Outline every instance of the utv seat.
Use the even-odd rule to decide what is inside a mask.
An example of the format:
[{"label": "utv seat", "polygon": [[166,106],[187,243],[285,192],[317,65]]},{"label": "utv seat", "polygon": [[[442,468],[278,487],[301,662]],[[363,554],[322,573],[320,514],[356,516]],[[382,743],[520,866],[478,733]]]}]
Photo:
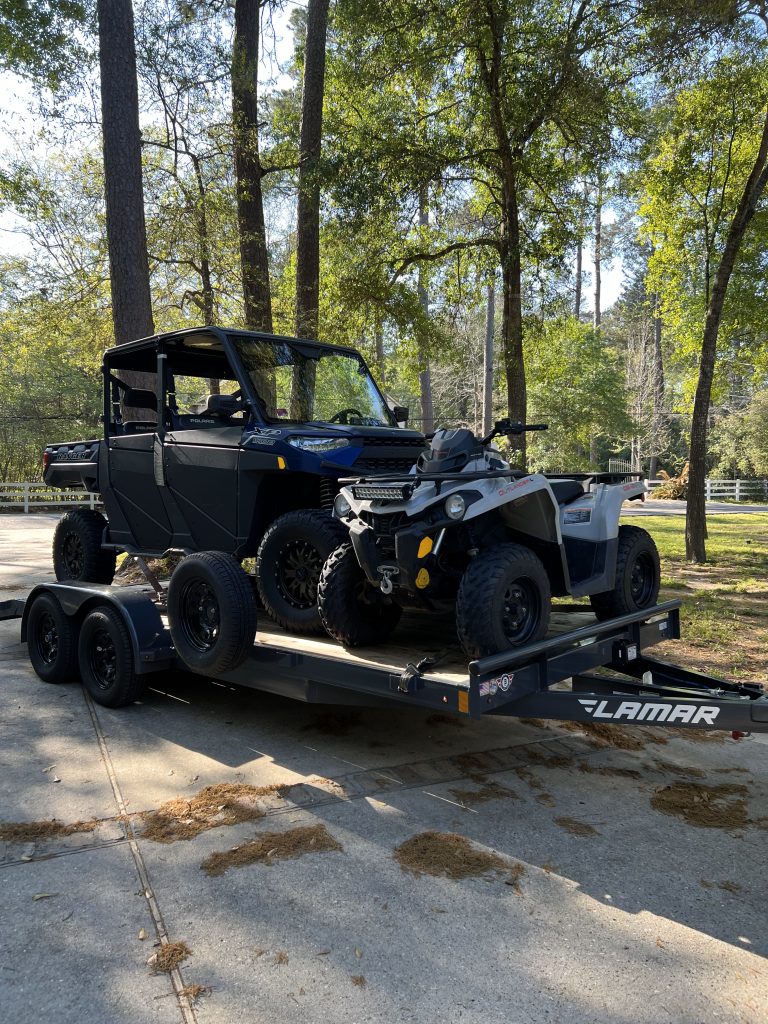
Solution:
[{"label": "utv seat", "polygon": [[[122,398],[124,405],[130,408],[155,411],[157,407],[157,397],[151,390],[127,388],[124,392]],[[122,433],[131,435],[136,434],[151,433],[157,430],[157,422],[153,420],[125,420],[122,425]]]},{"label": "utv seat", "polygon": [[550,487],[559,505],[565,505],[579,497],[583,496],[584,492],[582,484],[574,480],[562,480],[558,481],[550,481]]}]

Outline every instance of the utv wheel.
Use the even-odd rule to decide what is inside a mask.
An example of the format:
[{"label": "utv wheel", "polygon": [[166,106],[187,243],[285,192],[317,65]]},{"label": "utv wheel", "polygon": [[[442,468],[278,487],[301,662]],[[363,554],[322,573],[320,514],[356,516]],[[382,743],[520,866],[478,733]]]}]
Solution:
[{"label": "utv wheel", "polygon": [[56,578],[62,583],[77,580],[110,585],[115,575],[116,552],[102,549],[102,540],[107,524],[105,517],[96,510],[83,509],[67,512],[58,523],[53,538],[53,561]]},{"label": "utv wheel", "polygon": [[346,539],[347,530],[328,513],[320,510],[301,510],[287,513],[277,518],[264,535],[257,554],[256,573],[258,590],[265,609],[276,622],[291,632],[322,635],[323,628],[317,606],[317,591],[322,568],[329,555]]},{"label": "utv wheel", "polygon": [[590,599],[593,611],[599,620],[604,620],[652,607],[657,603],[660,581],[660,559],[655,543],[647,531],[633,526],[623,525],[619,527],[615,580],[615,584],[612,590],[592,595]]},{"label": "utv wheel", "polygon": [[80,674],[84,687],[97,704],[112,708],[118,708],[132,703],[140,697],[147,685],[147,676],[136,676],[131,640],[128,629],[121,615],[113,607],[101,606],[87,614],[81,626],[78,647]]},{"label": "utv wheel", "polygon": [[456,618],[459,640],[467,656],[472,660],[540,640],[547,633],[551,608],[550,584],[545,568],[537,556],[525,546],[510,543],[483,552],[474,558],[462,577],[457,597]]},{"label": "utv wheel", "polygon": [[249,578],[235,558],[228,554],[217,552],[199,552],[185,557],[173,572],[169,583],[167,607],[170,632],[177,654],[189,668],[214,674],[231,670],[243,662],[253,646],[257,623],[255,598]]},{"label": "utv wheel", "polygon": [[347,647],[351,647],[383,642],[397,626],[403,609],[369,583],[360,567],[351,544],[345,543],[336,549],[327,560],[321,573],[318,591],[318,606],[322,623],[329,635]]},{"label": "utv wheel", "polygon": [[26,626],[27,644],[30,661],[37,675],[44,681],[51,683],[62,683],[72,681],[77,675],[77,628],[74,620],[66,615],[58,602],[52,595],[44,593],[35,598],[29,610]]}]

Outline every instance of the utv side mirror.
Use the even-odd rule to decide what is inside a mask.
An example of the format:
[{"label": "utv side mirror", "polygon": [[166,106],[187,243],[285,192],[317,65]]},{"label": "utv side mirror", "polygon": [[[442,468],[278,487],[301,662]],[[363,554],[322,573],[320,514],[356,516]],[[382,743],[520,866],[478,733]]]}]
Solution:
[{"label": "utv side mirror", "polygon": [[397,423],[406,423],[409,417],[409,409],[406,407],[394,406],[392,410],[393,415]]}]

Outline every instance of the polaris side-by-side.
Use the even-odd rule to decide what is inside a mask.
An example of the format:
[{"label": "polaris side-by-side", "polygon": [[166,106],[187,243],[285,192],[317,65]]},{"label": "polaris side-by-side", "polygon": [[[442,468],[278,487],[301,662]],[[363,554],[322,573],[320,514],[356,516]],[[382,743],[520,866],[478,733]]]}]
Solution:
[{"label": "polaris side-by-side", "polygon": [[172,332],[111,348],[104,354],[104,436],[98,440],[50,444],[44,452],[44,479],[49,485],[100,492],[107,518],[95,510],[73,510],[62,518],[54,538],[54,564],[57,580],[111,584],[117,552],[148,556],[195,553],[192,561],[184,559],[168,600],[174,639],[189,658],[206,665],[215,640],[228,621],[244,616],[237,630],[253,634],[255,611],[243,612],[252,590],[237,562],[256,556],[256,581],[263,604],[276,621],[292,631],[322,632],[316,605],[317,582],[323,562],[345,535],[330,511],[340,476],[407,472],[424,448],[424,436],[398,425],[407,419],[407,409],[389,408],[360,354],[352,349],[260,333],[203,327]]},{"label": "polaris side-by-side", "polygon": [[325,562],[319,586],[320,615],[329,634],[349,647],[383,640],[394,630],[404,606],[413,605],[438,609],[455,606],[457,632],[467,657],[480,658],[542,639],[548,630],[551,596],[588,596],[598,620],[651,608],[657,600],[660,578],[659,555],[647,531],[618,523],[623,501],[643,498],[646,488],[638,478],[585,473],[556,479],[512,469],[491,444],[495,437],[546,428],[502,421],[481,441],[468,429],[439,430],[407,476],[348,481],[334,501],[335,516],[348,528],[348,539]]}]

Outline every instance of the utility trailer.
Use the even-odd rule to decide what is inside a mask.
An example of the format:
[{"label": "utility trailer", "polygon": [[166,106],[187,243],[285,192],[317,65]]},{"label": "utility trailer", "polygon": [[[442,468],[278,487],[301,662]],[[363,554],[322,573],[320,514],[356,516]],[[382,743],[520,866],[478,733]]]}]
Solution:
[{"label": "utility trailer", "polygon": [[[439,651],[428,651],[426,638],[438,637],[434,616],[416,615],[404,620],[394,642],[375,648],[345,649],[330,639],[298,637],[269,624],[258,629],[256,642],[240,666],[214,676],[218,682],[283,695],[309,703],[417,707],[478,719],[485,714],[732,731],[737,733],[768,732],[768,697],[759,684],[728,682],[650,657],[647,651],[660,641],[679,639],[679,601],[670,601],[645,610],[604,621],[588,621],[573,630],[574,611],[553,616],[555,632],[541,641],[465,664],[455,643]],[[152,586],[106,586],[80,582],[43,584],[34,588],[21,611],[21,640],[27,642],[33,667],[45,681],[63,682],[80,676],[95,702],[115,707],[135,701],[156,674],[175,669],[190,671],[175,654],[164,614],[164,588],[154,580]],[[18,617],[18,603],[4,617]]]}]

